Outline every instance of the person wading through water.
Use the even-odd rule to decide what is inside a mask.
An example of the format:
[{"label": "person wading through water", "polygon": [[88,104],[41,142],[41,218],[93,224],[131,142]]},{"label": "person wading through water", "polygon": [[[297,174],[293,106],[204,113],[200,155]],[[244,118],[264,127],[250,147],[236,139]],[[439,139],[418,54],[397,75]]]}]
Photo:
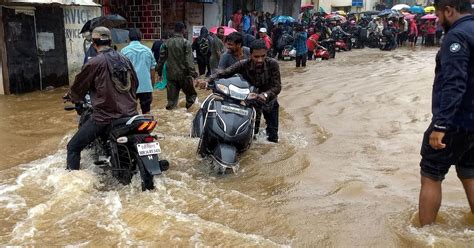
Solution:
[{"label": "person wading through water", "polygon": [[255,40],[250,47],[250,51],[251,55],[250,59],[241,60],[229,67],[212,75],[208,79],[200,80],[196,80],[196,85],[199,85],[203,89],[207,88],[209,83],[222,78],[229,78],[239,73],[248,83],[256,87],[258,91],[258,94],[252,93],[251,98],[255,98],[264,103],[263,107],[257,108],[257,119],[255,125],[256,129],[254,133],[258,133],[258,129],[260,124],[261,115],[263,114],[267,123],[266,131],[268,136],[267,141],[278,143],[279,111],[279,105],[277,97],[281,90],[281,79],[279,66],[278,62],[274,59],[267,57],[268,50],[264,41],[262,40]]},{"label": "person wading through water", "polygon": [[421,168],[421,188],[419,198],[419,219],[421,226],[428,225],[434,223],[441,205],[442,193],[441,185],[451,165],[455,165],[458,176],[464,187],[472,213],[474,213],[474,31],[474,16],[470,14],[471,6],[469,0],[435,0],[436,13],[446,33],[442,46],[437,55],[433,93],[432,106],[433,118],[431,123],[424,135],[421,151],[422,159],[420,164]]},{"label": "person wading through water", "polygon": [[166,41],[161,47],[159,63],[157,67],[157,71],[160,78],[157,80],[161,82],[161,78],[164,64],[167,63],[167,77],[168,81],[167,86],[167,98],[168,102],[166,108],[168,110],[177,109],[180,89],[186,94],[186,108],[188,109],[193,105],[197,98],[197,94],[193,84],[193,79],[198,76],[194,67],[192,49],[191,43],[184,38],[185,26],[183,23],[176,23],[174,36]]}]

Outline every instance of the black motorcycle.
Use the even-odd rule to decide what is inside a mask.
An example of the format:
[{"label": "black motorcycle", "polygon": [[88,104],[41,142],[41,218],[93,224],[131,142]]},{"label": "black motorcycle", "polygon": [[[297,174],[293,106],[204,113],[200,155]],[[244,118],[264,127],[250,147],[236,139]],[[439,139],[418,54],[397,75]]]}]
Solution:
[{"label": "black motorcycle", "polygon": [[238,156],[248,149],[252,142],[254,135],[256,112],[254,107],[255,101],[249,99],[250,94],[255,90],[249,83],[238,76],[227,79],[222,79],[215,82],[209,87],[214,91],[205,100],[196,115],[193,121],[191,131],[191,137],[199,137],[200,141],[198,146],[197,153],[203,157],[211,157],[218,165],[219,172],[225,173],[229,170],[236,171],[238,167]]},{"label": "black motorcycle", "polygon": [[325,48],[326,48],[330,55],[330,58],[335,58],[336,54],[336,44],[335,40],[331,39],[325,39],[319,42],[319,44]]},{"label": "black motorcycle", "polygon": [[380,35],[374,32],[371,32],[369,35],[368,39],[366,43],[369,48],[379,48],[380,46]]},{"label": "black motorcycle", "polygon": [[379,42],[379,46],[380,50],[389,51],[394,50],[396,47],[395,34],[394,36],[395,32],[391,29],[388,28],[383,30],[383,34],[380,38]]},{"label": "black motorcycle", "polygon": [[[104,169],[110,169],[113,176],[125,185],[130,183],[133,175],[139,172],[142,182],[142,190],[149,190],[154,189],[153,176],[161,174],[169,168],[169,163],[165,160],[159,160],[159,156],[161,149],[156,136],[150,135],[157,123],[152,115],[136,115],[136,116],[117,119],[110,124],[105,134],[93,141],[88,147],[92,152],[95,165],[105,165]],[[87,95],[85,100],[72,106],[66,106],[65,110],[69,111],[76,110],[80,116],[79,127],[85,123],[91,116],[93,111],[91,103]],[[66,101],[70,100],[65,98]]]}]

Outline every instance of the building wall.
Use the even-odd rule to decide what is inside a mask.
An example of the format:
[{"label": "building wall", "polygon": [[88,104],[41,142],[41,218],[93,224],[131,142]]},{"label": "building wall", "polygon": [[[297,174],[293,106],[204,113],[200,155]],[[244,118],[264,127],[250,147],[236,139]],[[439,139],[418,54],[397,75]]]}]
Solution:
[{"label": "building wall", "polygon": [[80,31],[84,25],[88,20],[101,15],[101,11],[100,7],[76,6],[63,6],[65,34],[66,42],[67,58],[69,79],[69,83],[72,84],[76,75],[80,72],[83,64],[85,54],[83,46],[84,42],[84,38],[80,33]]},{"label": "building wall", "polygon": [[[362,8],[357,9],[356,7],[352,7],[352,0],[320,0],[318,1],[313,1],[315,4],[316,8],[322,7],[326,12],[330,12],[334,9],[332,8],[343,7],[350,7],[350,9],[356,11],[373,10],[375,6],[375,4],[379,2],[379,0],[364,0],[364,4]],[[305,0],[302,1],[310,2],[311,1]]]},{"label": "building wall", "polygon": [[274,13],[276,10],[276,2],[272,0],[263,0],[263,11],[271,13]]},{"label": "building wall", "polygon": [[216,26],[220,26],[222,21],[224,11],[223,0],[217,0],[217,2],[212,4],[204,4],[204,26],[208,27],[209,28]]},{"label": "building wall", "polygon": [[145,40],[157,39],[161,38],[162,10],[162,0],[112,0],[104,2],[104,8],[107,10],[108,14],[118,14],[127,19],[127,24],[124,28],[138,28],[142,33]]},{"label": "building wall", "polygon": [[[176,22],[180,22],[184,23],[185,21],[185,10],[186,4],[185,0],[162,0],[162,8],[163,16],[161,26],[162,24],[163,30],[168,32],[173,33],[174,29],[174,26]],[[189,32],[189,27],[188,30]]]}]

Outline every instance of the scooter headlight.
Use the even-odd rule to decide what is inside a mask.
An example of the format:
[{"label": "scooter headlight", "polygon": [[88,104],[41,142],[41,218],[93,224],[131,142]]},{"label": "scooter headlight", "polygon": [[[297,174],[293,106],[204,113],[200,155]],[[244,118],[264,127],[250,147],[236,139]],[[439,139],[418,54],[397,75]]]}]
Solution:
[{"label": "scooter headlight", "polygon": [[229,95],[229,88],[226,86],[221,84],[217,84],[216,86],[218,90],[222,93],[226,95]]},{"label": "scooter headlight", "polygon": [[250,93],[250,89],[244,89],[237,87],[233,85],[230,85],[229,88],[230,92],[230,96],[235,99],[238,100],[243,100],[247,99],[247,98]]}]

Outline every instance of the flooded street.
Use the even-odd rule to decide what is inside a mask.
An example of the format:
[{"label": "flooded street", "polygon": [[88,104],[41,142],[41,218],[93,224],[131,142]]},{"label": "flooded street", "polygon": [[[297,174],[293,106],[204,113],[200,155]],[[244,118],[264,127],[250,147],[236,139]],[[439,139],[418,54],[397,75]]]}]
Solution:
[{"label": "flooded street", "polygon": [[[293,62],[281,63],[283,89],[280,96],[281,114],[280,143],[276,145],[259,136],[252,149],[243,156],[238,173],[221,176],[212,171],[206,161],[196,158],[197,139],[188,138],[193,114],[182,108],[171,112],[164,110],[166,96],[163,92],[155,94],[152,112],[159,122],[155,131],[166,136],[161,142],[163,158],[171,162],[170,170],[155,179],[156,190],[142,193],[139,178],[135,177],[131,185],[123,186],[93,163],[88,151],[82,153],[82,171],[65,172],[66,144],[76,129],[76,117],[74,113],[64,111],[61,97],[68,89],[58,89],[19,96],[0,96],[0,220],[0,243],[8,245],[63,246],[102,246],[199,247],[203,246],[250,247],[474,247],[474,217],[469,212],[467,201],[453,168],[443,185],[443,202],[438,225],[418,229],[416,212],[419,188],[419,151],[422,135],[430,121],[431,90],[434,74],[435,49],[399,50],[391,52],[365,49],[337,54],[336,60],[320,62],[311,61],[306,69],[296,69]],[[204,99],[208,92],[200,92],[200,100]]]}]

